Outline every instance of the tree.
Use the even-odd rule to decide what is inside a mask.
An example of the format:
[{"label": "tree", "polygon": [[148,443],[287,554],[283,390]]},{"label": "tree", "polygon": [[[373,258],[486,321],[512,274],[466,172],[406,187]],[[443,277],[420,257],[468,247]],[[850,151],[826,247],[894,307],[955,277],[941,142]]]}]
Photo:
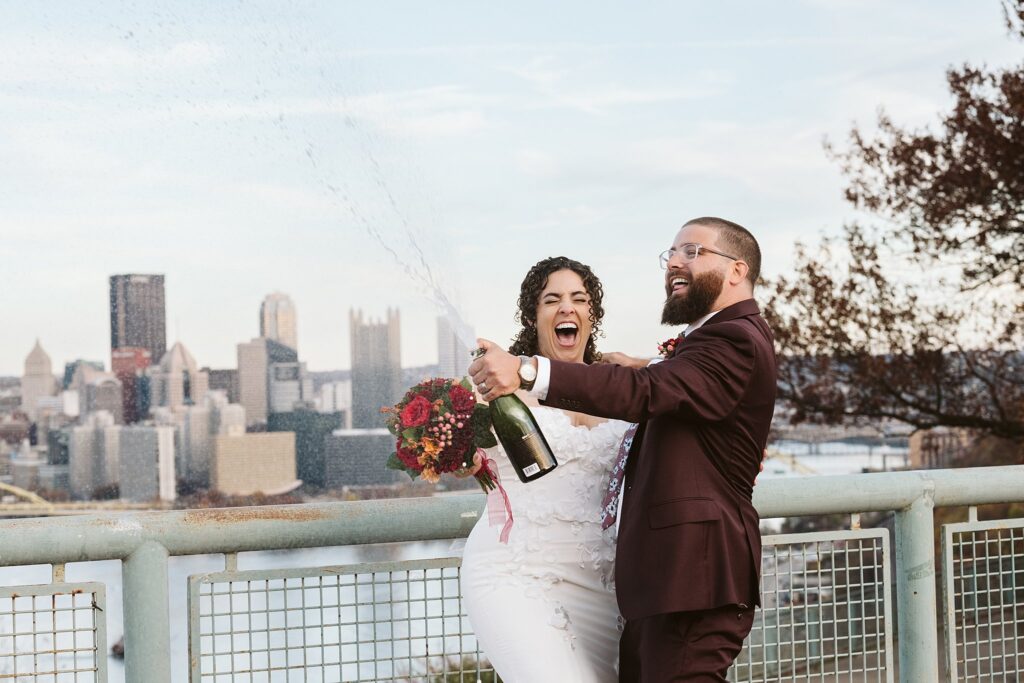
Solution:
[{"label": "tree", "polygon": [[[792,419],[830,422],[890,418],[922,428],[944,425],[1024,442],[1024,185],[1024,64],[1007,70],[989,70],[966,65],[946,71],[953,107],[941,115],[938,131],[904,129],[880,112],[877,131],[869,136],[854,127],[846,149],[825,146],[847,180],[845,195],[855,208],[875,217],[870,225],[848,223],[839,237],[824,239],[815,249],[798,245],[795,272],[771,283],[767,310],[780,354],[780,395],[792,407]],[[1015,39],[1024,39],[1024,0],[1006,0],[1003,5],[1008,29]]]}]

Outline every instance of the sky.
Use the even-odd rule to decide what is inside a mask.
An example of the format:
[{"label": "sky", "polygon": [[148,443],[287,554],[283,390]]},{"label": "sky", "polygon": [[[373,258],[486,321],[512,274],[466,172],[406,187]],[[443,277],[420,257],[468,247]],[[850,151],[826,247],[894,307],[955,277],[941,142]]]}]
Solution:
[{"label": "sky", "polygon": [[744,224],[760,239],[766,276],[788,272],[797,240],[812,243],[857,217],[842,197],[843,179],[822,149],[825,138],[842,147],[852,126],[871,131],[880,106],[900,125],[932,128],[949,104],[945,68],[967,62],[995,67],[1021,63],[1024,46],[1007,38],[999,2],[792,0],[787,2],[509,3],[439,2],[56,2],[11,4],[0,27],[0,260],[6,276],[1,291],[0,375],[18,375],[37,337],[53,359],[55,372],[75,357],[109,361],[108,276],[115,273],[163,273],[166,277],[168,345],[180,339],[204,367],[235,367],[237,344],[257,335],[259,303],[271,291],[290,294],[297,307],[299,354],[311,370],[349,368],[349,310],[380,318],[394,306],[402,315],[402,364],[411,366],[435,363],[437,300],[447,299],[477,334],[506,344],[516,330],[513,315],[520,282],[532,264],[559,254],[588,263],[604,282],[606,315],[600,348],[651,356],[668,332],[658,324],[664,289],[657,257],[688,218],[715,214]]}]

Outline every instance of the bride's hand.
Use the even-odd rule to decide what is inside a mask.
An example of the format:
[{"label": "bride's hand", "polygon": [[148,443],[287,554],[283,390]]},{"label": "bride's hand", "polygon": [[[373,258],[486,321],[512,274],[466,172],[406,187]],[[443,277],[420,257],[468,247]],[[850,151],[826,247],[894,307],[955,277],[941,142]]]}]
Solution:
[{"label": "bride's hand", "polygon": [[649,363],[650,359],[635,357],[619,352],[610,352],[606,353],[602,353],[598,363],[613,364],[637,369],[646,367]]},{"label": "bride's hand", "polygon": [[475,476],[482,468],[483,464],[483,459],[480,451],[478,450],[473,457],[473,465],[471,466],[462,468],[453,472],[454,475],[458,478],[467,478],[471,476]]}]

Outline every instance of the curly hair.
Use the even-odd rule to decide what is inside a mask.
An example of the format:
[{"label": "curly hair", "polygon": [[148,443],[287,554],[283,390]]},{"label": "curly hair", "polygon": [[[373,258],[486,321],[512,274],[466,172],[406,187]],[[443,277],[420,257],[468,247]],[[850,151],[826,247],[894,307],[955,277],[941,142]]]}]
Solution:
[{"label": "curly hair", "polygon": [[572,259],[561,257],[548,257],[540,261],[531,268],[522,282],[514,319],[523,326],[513,339],[509,349],[511,354],[532,356],[540,354],[537,327],[537,310],[541,295],[550,275],[561,270],[570,270],[579,275],[589,296],[590,310],[589,319],[592,325],[592,332],[587,341],[584,353],[584,363],[590,364],[600,359],[595,340],[600,334],[600,326],[604,313],[602,304],[603,296],[603,286],[590,267]]}]

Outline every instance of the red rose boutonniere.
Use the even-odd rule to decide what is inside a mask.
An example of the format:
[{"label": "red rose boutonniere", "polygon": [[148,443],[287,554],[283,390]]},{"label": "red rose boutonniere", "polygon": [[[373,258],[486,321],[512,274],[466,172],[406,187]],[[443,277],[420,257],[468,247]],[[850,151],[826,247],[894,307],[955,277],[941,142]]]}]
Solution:
[{"label": "red rose boutonniere", "polygon": [[659,355],[664,358],[671,356],[675,349],[679,337],[673,337],[662,342],[657,345]]}]

